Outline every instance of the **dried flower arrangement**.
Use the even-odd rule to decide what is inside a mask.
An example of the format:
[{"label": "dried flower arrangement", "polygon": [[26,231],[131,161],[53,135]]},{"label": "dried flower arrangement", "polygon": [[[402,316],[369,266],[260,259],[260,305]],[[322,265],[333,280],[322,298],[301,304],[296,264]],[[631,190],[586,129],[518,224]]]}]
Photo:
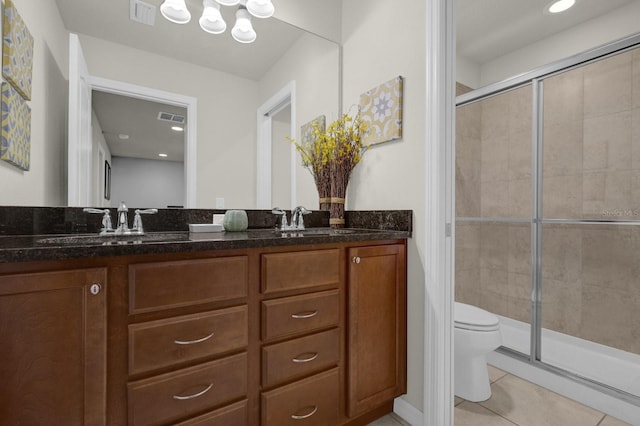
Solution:
[{"label": "dried flower arrangement", "polygon": [[303,165],[309,170],[314,178],[320,198],[320,210],[330,209],[330,225],[337,227],[344,226],[344,206],[346,190],[351,174],[356,165],[362,160],[362,156],[368,147],[363,141],[367,131],[367,124],[361,119],[359,110],[353,117],[349,113],[345,113],[339,118],[324,128],[324,121],[316,120],[310,123],[310,134],[303,143],[299,144],[292,140],[301,156]]}]

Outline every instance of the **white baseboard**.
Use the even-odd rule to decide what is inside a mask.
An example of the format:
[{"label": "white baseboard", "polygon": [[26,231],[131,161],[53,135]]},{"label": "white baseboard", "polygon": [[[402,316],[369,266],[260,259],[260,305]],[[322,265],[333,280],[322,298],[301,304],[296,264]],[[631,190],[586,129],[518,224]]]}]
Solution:
[{"label": "white baseboard", "polygon": [[409,403],[403,398],[399,397],[394,400],[394,413],[400,417],[409,424],[413,426],[420,426],[424,425],[424,417],[422,412]]}]

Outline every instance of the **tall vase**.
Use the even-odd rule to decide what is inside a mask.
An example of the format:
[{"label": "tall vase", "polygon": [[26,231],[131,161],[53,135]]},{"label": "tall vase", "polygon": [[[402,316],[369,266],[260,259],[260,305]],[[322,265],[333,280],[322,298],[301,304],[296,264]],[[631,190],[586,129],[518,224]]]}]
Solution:
[{"label": "tall vase", "polygon": [[335,228],[343,228],[345,225],[344,213],[345,209],[346,182],[341,179],[334,179],[332,182],[330,204],[330,227]]}]

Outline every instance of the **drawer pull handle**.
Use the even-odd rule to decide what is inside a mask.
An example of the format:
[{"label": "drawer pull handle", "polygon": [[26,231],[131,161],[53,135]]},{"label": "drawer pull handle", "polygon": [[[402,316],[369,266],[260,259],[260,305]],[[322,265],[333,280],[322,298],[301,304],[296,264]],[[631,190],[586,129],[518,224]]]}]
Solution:
[{"label": "drawer pull handle", "polygon": [[212,333],[202,338],[194,340],[189,341],[175,340],[174,341],[175,344],[182,345],[190,345],[200,343],[205,341],[209,339],[214,336],[214,332],[212,332]]},{"label": "drawer pull handle", "polygon": [[310,362],[316,359],[319,355],[317,352],[306,358],[300,358],[301,355],[306,355],[304,354],[299,355],[291,360],[295,363],[305,363]]},{"label": "drawer pull handle", "polygon": [[318,409],[318,407],[319,406],[315,405],[312,407],[312,411],[307,414],[303,415],[291,415],[291,418],[295,420],[301,420],[306,419],[310,417],[316,413]]},{"label": "drawer pull handle", "polygon": [[294,319],[305,319],[313,317],[317,315],[318,313],[318,311],[316,310],[314,311],[305,312],[294,314],[293,314],[290,316]]},{"label": "drawer pull handle", "polygon": [[177,395],[173,395],[173,398],[177,400],[188,400],[196,398],[201,396],[208,392],[213,386],[213,383],[211,383],[202,391],[195,394],[184,396]]}]

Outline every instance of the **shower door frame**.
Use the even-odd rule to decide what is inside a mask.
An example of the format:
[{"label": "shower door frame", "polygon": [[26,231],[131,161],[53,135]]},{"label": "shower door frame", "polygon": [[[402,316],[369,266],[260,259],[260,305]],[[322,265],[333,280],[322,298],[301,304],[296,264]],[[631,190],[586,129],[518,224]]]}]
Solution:
[{"label": "shower door frame", "polygon": [[[497,350],[505,355],[531,364],[537,367],[605,393],[640,407],[640,397],[591,379],[544,362],[542,358],[542,224],[572,224],[576,225],[593,224],[611,225],[611,221],[560,219],[543,219],[542,202],[543,188],[543,112],[544,80],[553,76],[609,56],[640,47],[640,33],[639,33],[581,53],[500,82],[488,85],[456,97],[455,108],[482,100],[509,90],[531,85],[532,97],[532,214],[531,220],[513,219],[499,219],[503,223],[531,223],[531,295],[530,350],[528,355],[513,349],[502,346]],[[491,218],[473,217],[455,217],[455,221],[466,221],[483,222],[496,220]],[[640,225],[640,221],[616,221],[614,225]]]}]

